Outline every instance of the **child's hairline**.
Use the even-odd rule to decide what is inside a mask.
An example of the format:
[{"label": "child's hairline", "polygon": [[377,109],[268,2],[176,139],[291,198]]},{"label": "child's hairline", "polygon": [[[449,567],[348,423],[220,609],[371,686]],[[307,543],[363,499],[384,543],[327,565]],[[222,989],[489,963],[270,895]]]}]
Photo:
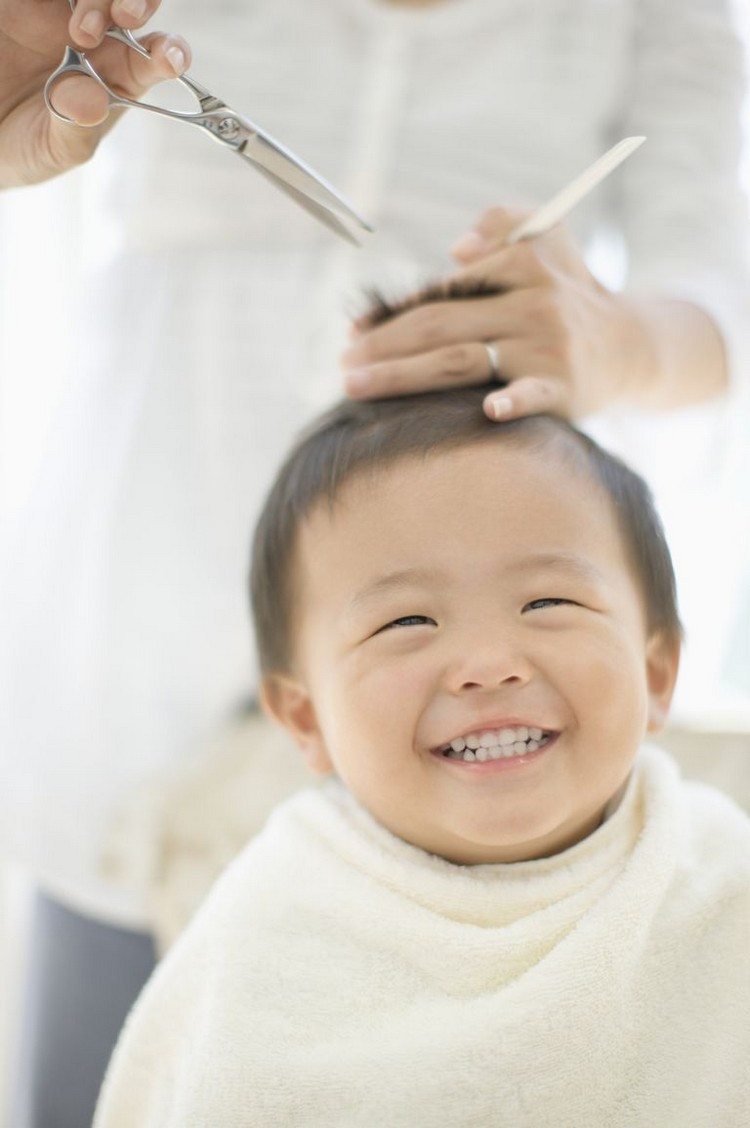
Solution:
[{"label": "child's hairline", "polygon": [[[576,467],[612,513],[623,550],[623,560],[628,567],[642,603],[647,631],[650,635],[659,629],[649,626],[649,599],[644,579],[633,557],[632,548],[613,495],[607,488],[596,469],[584,435],[564,420],[551,416],[535,416],[510,422],[521,426],[510,426],[506,423],[490,424],[487,429],[457,436],[455,441],[444,441],[431,448],[407,451],[397,450],[354,466],[327,489],[321,489],[297,519],[289,547],[286,574],[287,611],[284,644],[285,662],[274,667],[261,669],[262,680],[278,675],[295,673],[295,658],[300,619],[298,602],[300,590],[299,571],[301,565],[299,547],[304,526],[324,507],[332,514],[346,492],[358,482],[410,462],[423,462],[500,441],[518,448],[543,447]],[[549,430],[541,420],[554,420],[554,427]],[[527,425],[533,419],[530,430]]]}]

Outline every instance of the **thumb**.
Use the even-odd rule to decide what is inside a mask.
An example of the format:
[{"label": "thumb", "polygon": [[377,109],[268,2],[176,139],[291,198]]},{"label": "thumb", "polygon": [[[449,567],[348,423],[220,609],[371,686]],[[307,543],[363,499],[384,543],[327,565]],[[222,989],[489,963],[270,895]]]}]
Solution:
[{"label": "thumb", "polygon": [[[50,99],[56,112],[80,126],[91,127],[99,125],[108,117],[108,98],[104,89],[92,78],[82,75],[72,75],[57,82],[50,94]],[[69,123],[59,122],[53,119],[50,128],[59,134],[60,143],[65,143],[71,132]]]},{"label": "thumb", "polygon": [[485,413],[489,418],[498,421],[504,421],[543,413],[556,415],[566,419],[571,419],[572,415],[570,398],[562,381],[553,377],[535,376],[526,376],[514,380],[501,389],[486,396],[483,405]]}]

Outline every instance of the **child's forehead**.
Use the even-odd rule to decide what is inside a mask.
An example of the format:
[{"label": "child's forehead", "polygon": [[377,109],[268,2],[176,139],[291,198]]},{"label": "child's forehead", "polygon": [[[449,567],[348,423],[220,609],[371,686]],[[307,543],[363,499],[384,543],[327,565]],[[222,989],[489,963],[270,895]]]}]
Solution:
[{"label": "child's forehead", "polygon": [[397,554],[401,545],[429,535],[431,543],[465,528],[473,543],[497,541],[500,532],[509,543],[516,539],[526,546],[545,545],[552,524],[562,525],[564,516],[577,533],[601,527],[602,520],[612,526],[613,504],[581,454],[562,443],[537,444],[488,440],[401,457],[384,464],[360,468],[341,485],[335,495],[316,504],[304,524],[313,535],[305,534],[307,552],[322,550],[329,538],[344,539],[351,535],[353,550],[361,537],[378,540],[379,529],[388,535],[384,547]]},{"label": "child's forehead", "polygon": [[418,497],[428,491],[436,501],[450,501],[456,494],[459,504],[489,487],[495,498],[498,510],[520,498],[527,500],[541,488],[545,496],[590,510],[603,500],[611,504],[582,453],[568,443],[550,442],[543,445],[520,441],[490,441],[486,439],[451,447],[443,447],[360,468],[341,484],[329,505],[331,517],[350,515],[363,505],[377,505],[382,501],[392,504],[395,497]]}]

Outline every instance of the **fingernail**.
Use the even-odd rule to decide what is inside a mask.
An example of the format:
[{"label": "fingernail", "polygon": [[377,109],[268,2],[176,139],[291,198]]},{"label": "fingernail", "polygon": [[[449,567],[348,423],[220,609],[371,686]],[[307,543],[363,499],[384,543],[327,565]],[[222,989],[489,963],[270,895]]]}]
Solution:
[{"label": "fingernail", "polygon": [[487,253],[490,248],[486,240],[477,231],[471,231],[460,238],[453,245],[450,252],[455,256],[464,258],[475,257],[482,254]]},{"label": "fingernail", "polygon": [[120,0],[118,7],[121,12],[135,19],[141,20],[147,15],[148,7],[146,0]]},{"label": "fingernail", "polygon": [[504,397],[492,398],[487,401],[494,418],[497,420],[507,416],[512,411],[513,405],[511,398]]},{"label": "fingernail", "polygon": [[344,372],[345,386],[350,393],[360,393],[365,392],[371,387],[372,379],[370,370],[366,368],[354,368]]},{"label": "fingernail", "polygon": [[105,21],[102,13],[95,11],[89,11],[82,19],[79,26],[81,31],[92,38],[99,39],[105,29]]},{"label": "fingernail", "polygon": [[178,45],[172,45],[166,51],[166,56],[176,75],[181,75],[184,71],[186,67],[186,59],[184,51]]}]

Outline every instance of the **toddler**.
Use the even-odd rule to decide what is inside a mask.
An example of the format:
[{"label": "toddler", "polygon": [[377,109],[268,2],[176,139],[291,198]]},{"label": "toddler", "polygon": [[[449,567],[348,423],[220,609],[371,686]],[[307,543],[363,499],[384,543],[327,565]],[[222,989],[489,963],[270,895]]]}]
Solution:
[{"label": "toddler", "polygon": [[256,531],[251,584],[266,710],[291,732],[311,770],[331,779],[286,801],[217,883],[204,906],[157,970],[126,1025],[100,1099],[97,1128],[649,1128],[741,1128],[750,1122],[750,825],[733,803],[704,785],[684,782],[667,755],[642,742],[664,722],[677,673],[681,633],[669,553],[647,489],[637,476],[564,421],[545,415],[493,425],[480,410],[485,388],[339,405],[304,435],[277,477]]}]

